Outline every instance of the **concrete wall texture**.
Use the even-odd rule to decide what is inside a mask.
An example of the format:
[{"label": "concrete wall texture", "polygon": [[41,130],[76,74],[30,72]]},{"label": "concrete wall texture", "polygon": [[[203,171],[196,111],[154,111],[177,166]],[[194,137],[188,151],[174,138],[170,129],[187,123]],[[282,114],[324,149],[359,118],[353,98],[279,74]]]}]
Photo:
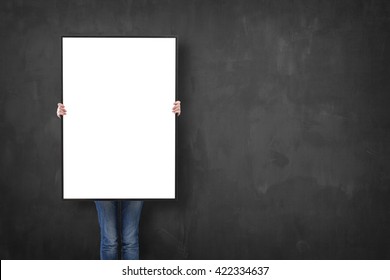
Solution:
[{"label": "concrete wall texture", "polygon": [[109,35],[132,36],[177,35],[179,39],[179,98],[182,102],[182,114],[178,121],[179,201],[146,201],[142,215],[140,238],[142,259],[390,259],[390,116],[388,108],[390,103],[390,2],[385,0],[164,0],[104,1],[94,0],[42,1],[2,0],[0,7],[0,258],[5,259],[99,259],[99,232],[95,207],[93,201],[62,201],[61,122],[55,115],[56,105],[61,99],[61,35]]}]

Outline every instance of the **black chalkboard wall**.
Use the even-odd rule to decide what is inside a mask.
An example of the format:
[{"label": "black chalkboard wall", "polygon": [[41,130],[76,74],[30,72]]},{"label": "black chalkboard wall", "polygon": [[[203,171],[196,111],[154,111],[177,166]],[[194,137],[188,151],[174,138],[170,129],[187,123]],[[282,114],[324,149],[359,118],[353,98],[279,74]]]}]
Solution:
[{"label": "black chalkboard wall", "polygon": [[[145,203],[140,230],[141,259],[390,259],[390,113],[390,0],[361,1],[357,0],[227,0],[94,1],[90,0],[44,1],[2,0],[0,6],[0,164],[1,201],[0,258],[5,259],[99,259],[99,234],[95,207],[93,201],[62,201],[60,121],[55,115],[56,105],[61,96],[61,35],[121,35],[132,36],[177,35],[179,39],[179,93],[183,112],[179,120],[179,201],[150,201]],[[104,114],[104,108],[89,108],[92,114]]]}]

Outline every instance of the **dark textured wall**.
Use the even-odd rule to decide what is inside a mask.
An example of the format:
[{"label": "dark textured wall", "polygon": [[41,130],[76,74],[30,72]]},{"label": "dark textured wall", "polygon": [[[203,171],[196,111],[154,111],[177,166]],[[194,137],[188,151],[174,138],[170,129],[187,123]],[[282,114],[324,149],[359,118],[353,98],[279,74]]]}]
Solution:
[{"label": "dark textured wall", "polygon": [[145,202],[141,225],[141,258],[148,259],[390,259],[390,113],[390,0],[361,1],[357,0],[223,0],[98,1],[78,0],[62,1],[2,0],[0,6],[0,228],[0,258],[17,259],[99,259],[99,236],[96,212],[92,201],[63,201],[61,188],[60,121],[54,114],[61,95],[60,35],[177,35],[179,39],[179,92],[183,113],[179,120],[179,202]]}]

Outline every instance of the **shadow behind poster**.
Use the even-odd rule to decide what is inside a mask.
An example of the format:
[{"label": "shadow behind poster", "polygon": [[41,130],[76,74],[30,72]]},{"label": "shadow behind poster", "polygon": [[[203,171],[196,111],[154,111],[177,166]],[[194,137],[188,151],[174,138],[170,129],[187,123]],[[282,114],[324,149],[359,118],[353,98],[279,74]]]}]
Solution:
[{"label": "shadow behind poster", "polygon": [[63,117],[63,199],[172,199],[176,198],[175,173],[175,157],[176,121],[171,109],[176,98],[176,38],[172,37],[62,37],[62,66],[63,102],[67,110],[67,115]]}]

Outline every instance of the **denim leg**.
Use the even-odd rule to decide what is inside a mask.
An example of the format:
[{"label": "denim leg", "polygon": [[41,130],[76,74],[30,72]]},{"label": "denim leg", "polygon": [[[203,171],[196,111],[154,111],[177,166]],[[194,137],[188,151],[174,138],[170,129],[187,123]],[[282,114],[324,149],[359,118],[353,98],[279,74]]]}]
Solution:
[{"label": "denim leg", "polygon": [[143,202],[144,201],[131,201],[127,200],[122,202],[122,259],[127,260],[135,260],[139,259],[139,243],[138,238],[139,228],[139,224]]},{"label": "denim leg", "polygon": [[109,260],[118,259],[118,240],[117,221],[117,217],[118,201],[95,201],[98,217],[100,229],[100,258],[103,260]]}]

